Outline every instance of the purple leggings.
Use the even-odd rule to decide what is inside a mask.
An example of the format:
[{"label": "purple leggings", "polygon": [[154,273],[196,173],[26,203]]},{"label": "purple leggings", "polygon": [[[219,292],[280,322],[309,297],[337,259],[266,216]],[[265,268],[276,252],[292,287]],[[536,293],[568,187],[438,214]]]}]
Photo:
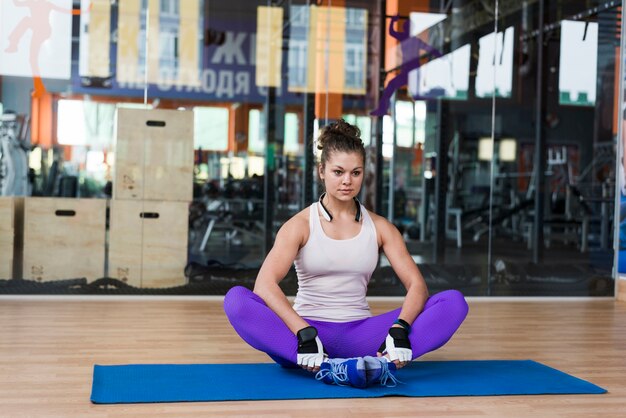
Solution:
[{"label": "purple leggings", "polygon": [[[256,349],[266,353],[275,361],[284,366],[294,366],[297,361],[297,338],[286,325],[265,303],[260,297],[248,289],[240,286],[230,288],[224,299],[224,310],[229,320],[238,334],[250,345]],[[309,324],[317,328],[320,339],[330,358],[341,358],[375,356],[378,349],[386,337],[389,329],[400,313],[399,308],[383,314],[360,320],[340,323],[312,320],[304,318]],[[462,294],[455,290],[447,290],[429,297],[422,311],[414,322],[409,336],[414,359],[444,345],[459,327],[467,315],[468,306]]]}]

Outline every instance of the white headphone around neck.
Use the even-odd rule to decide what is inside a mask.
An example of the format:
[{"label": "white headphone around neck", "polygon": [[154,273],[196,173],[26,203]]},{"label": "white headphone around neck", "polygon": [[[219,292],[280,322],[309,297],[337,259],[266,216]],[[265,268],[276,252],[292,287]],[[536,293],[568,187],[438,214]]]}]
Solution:
[{"label": "white headphone around neck", "polygon": [[[329,222],[331,222],[333,218],[332,214],[329,211],[325,206],[322,201],[322,200],[326,194],[327,193],[323,193],[320,197],[318,203],[321,208],[321,211],[324,218]],[[356,208],[356,213],[355,220],[356,222],[360,222],[362,216],[360,203],[356,197],[353,198]]]}]

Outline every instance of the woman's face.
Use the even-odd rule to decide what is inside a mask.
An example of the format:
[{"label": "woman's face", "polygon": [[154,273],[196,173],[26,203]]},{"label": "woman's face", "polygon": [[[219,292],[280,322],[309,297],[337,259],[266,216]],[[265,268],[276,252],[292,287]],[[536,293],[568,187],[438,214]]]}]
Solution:
[{"label": "woman's face", "polygon": [[352,152],[348,153],[344,152],[331,152],[324,166],[319,168],[320,176],[325,185],[326,192],[339,200],[347,201],[357,196],[361,188],[363,180],[364,162],[360,153]]}]

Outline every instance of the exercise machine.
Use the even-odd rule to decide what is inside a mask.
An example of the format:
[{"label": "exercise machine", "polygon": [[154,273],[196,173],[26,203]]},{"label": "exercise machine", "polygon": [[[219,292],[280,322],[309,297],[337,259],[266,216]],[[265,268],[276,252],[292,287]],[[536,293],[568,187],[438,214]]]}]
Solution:
[{"label": "exercise machine", "polygon": [[31,194],[31,184],[29,180],[29,171],[28,154],[31,148],[27,141],[28,121],[28,117],[8,111],[0,115],[0,196],[27,196]]}]

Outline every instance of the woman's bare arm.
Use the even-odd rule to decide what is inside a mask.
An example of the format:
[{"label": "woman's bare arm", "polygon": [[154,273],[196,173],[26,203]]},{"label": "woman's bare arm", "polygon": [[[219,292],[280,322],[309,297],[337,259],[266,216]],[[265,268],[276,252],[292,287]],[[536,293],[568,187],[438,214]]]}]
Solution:
[{"label": "woman's bare arm", "polygon": [[399,317],[400,318],[411,324],[423,309],[425,303],[429,295],[427,286],[415,262],[409,253],[403,238],[395,226],[385,219],[377,215],[373,215],[379,236],[379,242],[384,253],[388,259],[394,271],[407,290]]},{"label": "woman's bare arm", "polygon": [[290,269],[305,238],[303,231],[308,230],[308,222],[304,217],[297,215],[284,224],[277,234],[274,245],[265,260],[260,270],[255,283],[254,292],[262,298],[270,308],[278,315],[294,334],[299,330],[310,325],[295,312],[279,285]]}]

